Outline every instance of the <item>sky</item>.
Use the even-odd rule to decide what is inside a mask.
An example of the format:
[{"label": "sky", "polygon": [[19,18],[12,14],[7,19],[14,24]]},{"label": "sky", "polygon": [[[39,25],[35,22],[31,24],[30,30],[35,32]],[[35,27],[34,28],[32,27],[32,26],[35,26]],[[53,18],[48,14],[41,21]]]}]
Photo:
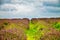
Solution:
[{"label": "sky", "polygon": [[0,0],[0,18],[50,18],[55,17],[53,18],[60,17],[60,0]]}]

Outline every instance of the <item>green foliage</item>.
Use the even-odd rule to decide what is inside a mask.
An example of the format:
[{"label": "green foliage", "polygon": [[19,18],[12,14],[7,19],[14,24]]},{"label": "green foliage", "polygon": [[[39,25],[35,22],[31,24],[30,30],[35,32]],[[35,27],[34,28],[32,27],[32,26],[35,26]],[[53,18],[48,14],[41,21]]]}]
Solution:
[{"label": "green foliage", "polygon": [[60,30],[60,22],[55,22],[53,25],[54,28],[58,30]]},{"label": "green foliage", "polygon": [[26,30],[27,40],[40,40],[40,39],[44,34],[44,29],[46,29],[46,27],[42,24],[40,22],[33,24],[30,20],[29,28],[30,26],[29,30]]}]

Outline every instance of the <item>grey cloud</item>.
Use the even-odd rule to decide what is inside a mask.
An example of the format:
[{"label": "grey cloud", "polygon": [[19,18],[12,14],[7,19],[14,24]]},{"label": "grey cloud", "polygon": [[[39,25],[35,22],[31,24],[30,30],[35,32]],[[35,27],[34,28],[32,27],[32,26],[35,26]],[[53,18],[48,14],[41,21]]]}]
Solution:
[{"label": "grey cloud", "polygon": [[12,1],[10,0],[0,0],[0,5],[3,4],[10,3]]},{"label": "grey cloud", "polygon": [[58,0],[54,2],[49,2],[47,1],[43,2],[43,4],[45,8],[47,11],[47,12],[54,13],[60,13],[60,0]]},{"label": "grey cloud", "polygon": [[[40,17],[51,17],[54,16],[55,17],[60,15],[60,2],[58,0],[56,0],[54,2],[52,2],[53,0],[51,0],[49,3],[48,1],[39,1],[39,0],[19,0],[19,1],[18,0],[2,0],[0,1],[0,4],[3,4],[3,5],[1,5],[3,7],[2,9],[4,10],[5,9],[7,10],[6,8],[8,7],[9,10],[11,8],[11,5],[12,5],[12,7],[15,7],[16,6],[16,8],[18,8],[18,12],[16,11],[15,12],[12,12],[10,11],[10,12],[7,12],[5,11],[5,12],[4,11],[3,12],[0,10],[0,13],[3,13],[3,14],[0,14],[0,16],[1,18],[7,18],[8,17],[8,18],[16,17],[16,18],[18,17],[19,19],[20,17],[23,18],[23,17],[27,17],[27,18],[39,17],[40,18]],[[19,10],[19,8],[21,9],[20,7],[23,7],[24,8],[25,6],[34,7],[32,9],[34,8],[34,11],[33,12],[25,13],[25,12],[23,13],[23,9],[22,12],[20,12],[21,10]],[[6,5],[9,5],[10,6],[4,7],[4,5],[6,6]],[[20,5],[22,4],[23,6]],[[1,9],[1,7],[0,8]],[[6,4],[6,5],[5,5]],[[24,5],[25,5],[25,6]],[[24,6],[24,7],[23,7]],[[13,8],[12,9],[13,9]],[[16,14],[15,13],[16,13]],[[12,14],[12,15],[11,15]]]},{"label": "grey cloud", "polygon": [[44,2],[43,5],[46,6],[51,6],[56,7],[60,7],[60,3],[52,3]]}]

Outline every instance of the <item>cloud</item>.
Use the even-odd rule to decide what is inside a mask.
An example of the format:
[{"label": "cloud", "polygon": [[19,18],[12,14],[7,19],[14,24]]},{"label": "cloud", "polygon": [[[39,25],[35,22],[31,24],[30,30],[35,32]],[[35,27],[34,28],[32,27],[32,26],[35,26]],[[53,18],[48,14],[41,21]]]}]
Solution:
[{"label": "cloud", "polygon": [[47,9],[46,10],[51,13],[60,13],[60,7],[57,7],[49,6],[45,8]]},{"label": "cloud", "polygon": [[0,0],[0,5],[8,3],[11,3],[11,0]]},{"label": "cloud", "polygon": [[51,6],[56,7],[60,7],[60,3],[56,2],[44,2],[43,5],[46,6]]},{"label": "cloud", "polygon": [[0,6],[0,11],[6,12],[10,12],[11,14],[11,12],[16,15],[17,14],[21,14],[21,12],[23,16],[25,12],[25,14],[28,13],[33,12],[34,11],[34,7],[32,6],[26,5],[20,4],[22,5],[18,4],[5,4]]},{"label": "cloud", "polygon": [[[0,18],[34,18],[35,16],[35,18],[48,17],[56,17],[60,15],[60,5],[59,7],[60,3],[59,5],[59,0],[5,0],[0,3],[4,3],[0,5]],[[2,13],[2,14],[1,15],[1,13]]]},{"label": "cloud", "polygon": [[50,0],[52,1],[47,1],[43,2],[43,4],[45,8],[47,11],[47,12],[54,13],[60,13],[60,5],[59,0]]},{"label": "cloud", "polygon": [[59,1],[60,0],[41,0],[45,2],[50,2],[55,3]]},{"label": "cloud", "polygon": [[[1,15],[0,18],[18,18],[16,17],[20,18],[18,17],[22,18],[26,17],[27,18],[31,18],[36,16],[37,15],[35,7],[30,5],[18,4],[4,4],[0,6],[0,15]],[[11,11],[12,10],[14,11]],[[1,14],[1,13],[2,13],[3,14]]]}]

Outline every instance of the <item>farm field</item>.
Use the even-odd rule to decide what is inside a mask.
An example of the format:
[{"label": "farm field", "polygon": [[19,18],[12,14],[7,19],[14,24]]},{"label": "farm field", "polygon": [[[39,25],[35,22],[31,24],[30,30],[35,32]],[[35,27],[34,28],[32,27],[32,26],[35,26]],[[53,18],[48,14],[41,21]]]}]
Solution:
[{"label": "farm field", "polygon": [[30,20],[26,18],[22,19],[0,19],[0,40],[60,40],[60,18],[34,18]]}]

